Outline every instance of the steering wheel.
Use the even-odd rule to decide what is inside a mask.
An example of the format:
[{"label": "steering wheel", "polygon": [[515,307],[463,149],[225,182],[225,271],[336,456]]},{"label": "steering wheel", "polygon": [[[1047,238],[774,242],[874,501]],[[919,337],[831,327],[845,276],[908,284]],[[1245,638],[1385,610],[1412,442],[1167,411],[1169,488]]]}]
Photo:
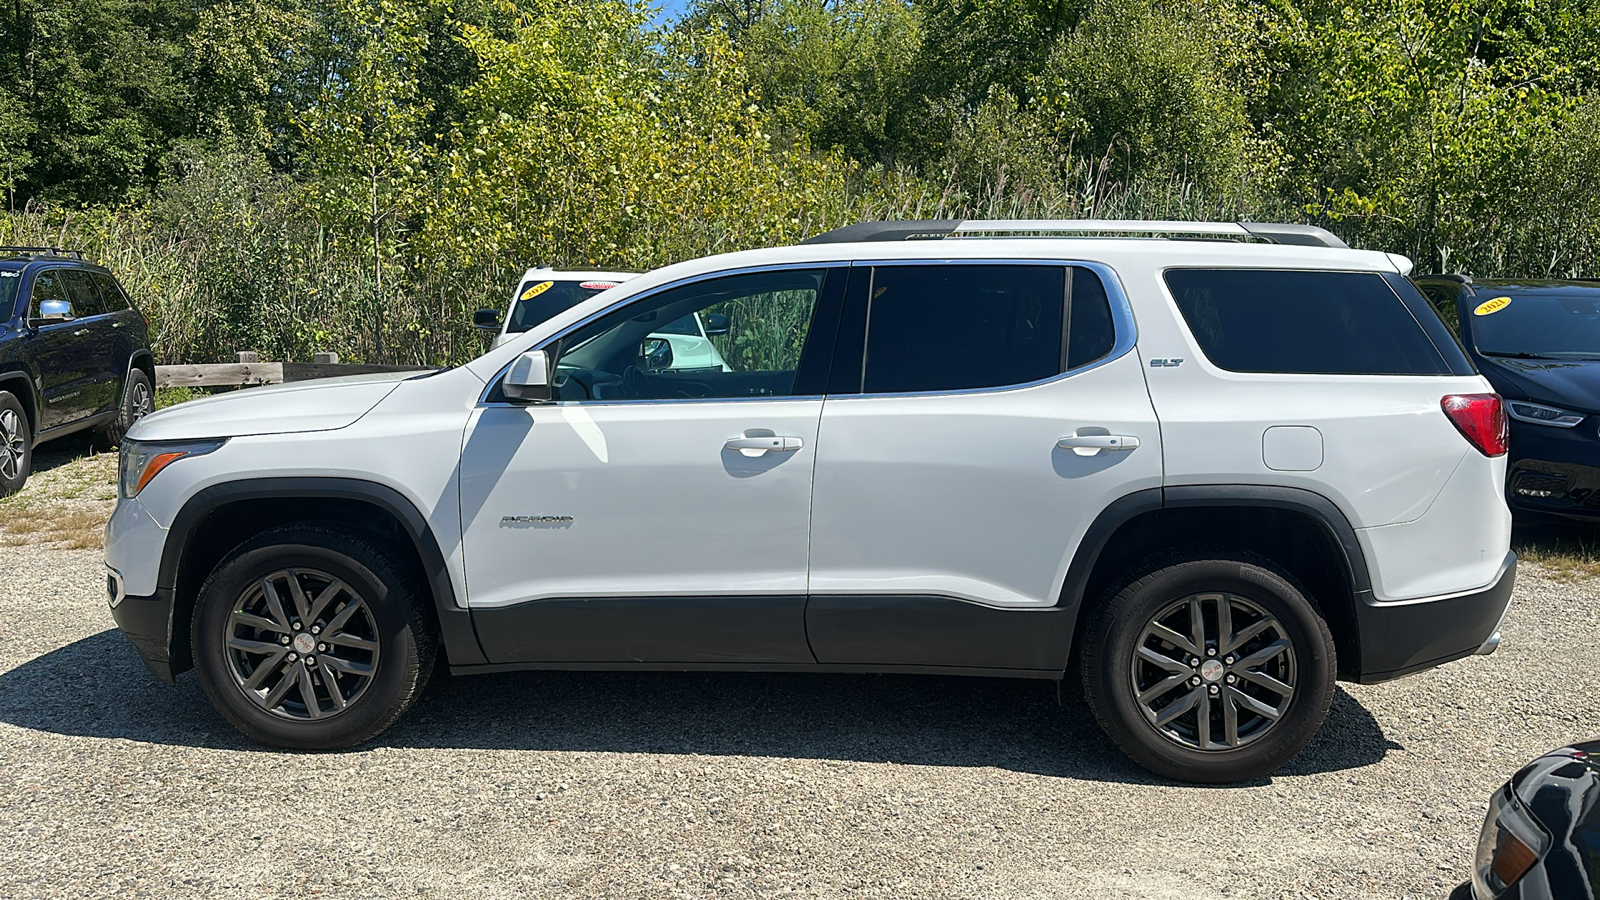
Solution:
[{"label": "steering wheel", "polygon": [[623,395],[629,399],[639,399],[648,397],[650,388],[648,381],[644,373],[637,367],[631,365],[624,368],[622,375],[622,385]]}]

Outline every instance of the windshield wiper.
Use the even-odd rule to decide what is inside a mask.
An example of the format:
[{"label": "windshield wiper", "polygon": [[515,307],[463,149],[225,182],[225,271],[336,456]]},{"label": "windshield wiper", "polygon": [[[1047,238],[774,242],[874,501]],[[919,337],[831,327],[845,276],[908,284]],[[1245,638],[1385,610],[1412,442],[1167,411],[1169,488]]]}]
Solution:
[{"label": "windshield wiper", "polygon": [[1500,352],[1479,350],[1480,355],[1491,357],[1536,360],[1551,360],[1556,358],[1521,351],[1513,352]]}]

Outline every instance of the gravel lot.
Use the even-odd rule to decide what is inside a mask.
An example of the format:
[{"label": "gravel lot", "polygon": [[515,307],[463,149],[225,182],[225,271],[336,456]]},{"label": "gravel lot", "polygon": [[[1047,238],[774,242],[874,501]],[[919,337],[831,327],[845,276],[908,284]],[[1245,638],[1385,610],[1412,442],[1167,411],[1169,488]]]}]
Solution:
[{"label": "gravel lot", "polygon": [[669,674],[525,674],[436,680],[413,713],[374,744],[353,752],[307,755],[266,752],[235,735],[209,708],[191,673],[170,689],[149,676],[105,610],[99,552],[0,547],[0,897],[158,896],[765,897],[771,896],[1252,898],[1257,897],[1442,897],[1465,876],[1487,795],[1531,755],[1599,732],[1600,580],[1562,581],[1525,566],[1500,652],[1381,687],[1342,686],[1327,724],[1306,753],[1274,778],[1242,788],[1198,788],[1160,783],[1124,759],[1097,730],[1079,700],[1058,704],[1053,683],[928,677]]}]

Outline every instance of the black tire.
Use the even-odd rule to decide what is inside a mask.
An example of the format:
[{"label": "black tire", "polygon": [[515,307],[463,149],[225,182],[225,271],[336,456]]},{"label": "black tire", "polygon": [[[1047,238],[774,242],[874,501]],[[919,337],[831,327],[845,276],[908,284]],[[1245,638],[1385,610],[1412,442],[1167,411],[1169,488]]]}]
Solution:
[{"label": "black tire", "polygon": [[0,391],[0,497],[9,496],[21,490],[30,473],[33,441],[26,410],[14,395],[5,391]]},{"label": "black tire", "polygon": [[108,448],[119,444],[136,421],[154,410],[154,392],[149,379],[143,370],[134,367],[129,372],[124,385],[117,416],[99,429],[97,436],[100,442]]},{"label": "black tire", "polygon": [[[1254,555],[1205,553],[1171,557],[1140,568],[1144,574],[1118,588],[1093,617],[1082,643],[1081,659],[1085,698],[1102,728],[1132,759],[1159,776],[1186,782],[1224,784],[1256,779],[1270,774],[1302,750],[1323,723],[1332,700],[1336,666],[1333,640],[1325,622],[1288,573]],[[1211,641],[1226,604],[1230,634],[1237,637],[1260,625],[1264,630],[1230,653],[1225,640]],[[1194,636],[1169,623],[1192,623],[1199,610],[1206,647],[1191,657]],[[1288,645],[1259,665],[1250,662],[1282,642]],[[1273,709],[1276,718],[1255,711]],[[1201,662],[1184,671],[1192,658]],[[1155,630],[1166,623],[1171,633]]]},{"label": "black tire", "polygon": [[[208,697],[222,716],[246,735],[264,743],[291,749],[334,750],[368,741],[397,721],[419,696],[431,673],[437,642],[413,570],[371,537],[336,525],[303,524],[273,528],[242,545],[227,556],[208,577],[197,598],[191,636],[197,675]],[[271,592],[290,627],[257,628],[263,620],[277,621],[262,584],[268,580],[288,589]],[[352,646],[301,646],[303,640],[315,644],[324,638],[335,643],[350,641],[372,645],[370,650]],[[292,635],[284,656],[272,657],[279,648],[240,650],[239,646],[265,647]],[[333,597],[319,614],[314,608],[322,584]],[[282,576],[295,578],[301,597],[282,596],[294,590]],[[309,685],[318,710],[314,716],[302,685]],[[350,674],[349,666],[372,668],[369,676]],[[269,669],[260,685],[249,685],[261,669]],[[322,655],[318,662],[291,651]],[[337,592],[334,579],[347,588]]]}]

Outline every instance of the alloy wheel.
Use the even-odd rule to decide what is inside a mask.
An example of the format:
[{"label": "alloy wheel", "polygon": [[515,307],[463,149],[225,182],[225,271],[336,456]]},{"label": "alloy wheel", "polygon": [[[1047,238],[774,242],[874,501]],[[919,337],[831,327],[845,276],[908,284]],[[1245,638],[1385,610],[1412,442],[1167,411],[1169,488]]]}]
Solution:
[{"label": "alloy wheel", "polygon": [[1130,671],[1134,696],[1148,723],[1169,739],[1195,750],[1231,750],[1259,740],[1282,719],[1294,697],[1297,683],[1295,649],[1286,628],[1262,607],[1233,593],[1202,593],[1174,602],[1147,622],[1137,642]]},{"label": "alloy wheel", "polygon": [[332,575],[310,568],[279,569],[248,586],[234,605],[227,622],[226,658],[236,685],[259,707],[277,716],[297,720],[322,719],[344,711],[361,698],[373,681],[380,653],[377,625],[366,601],[352,587]]},{"label": "alloy wheel", "polygon": [[153,395],[150,387],[141,381],[133,383],[130,391],[131,421],[135,422],[154,411]]},{"label": "alloy wheel", "polygon": [[20,417],[13,409],[0,410],[0,478],[8,481],[16,479],[20,473],[26,449],[23,424]]}]

